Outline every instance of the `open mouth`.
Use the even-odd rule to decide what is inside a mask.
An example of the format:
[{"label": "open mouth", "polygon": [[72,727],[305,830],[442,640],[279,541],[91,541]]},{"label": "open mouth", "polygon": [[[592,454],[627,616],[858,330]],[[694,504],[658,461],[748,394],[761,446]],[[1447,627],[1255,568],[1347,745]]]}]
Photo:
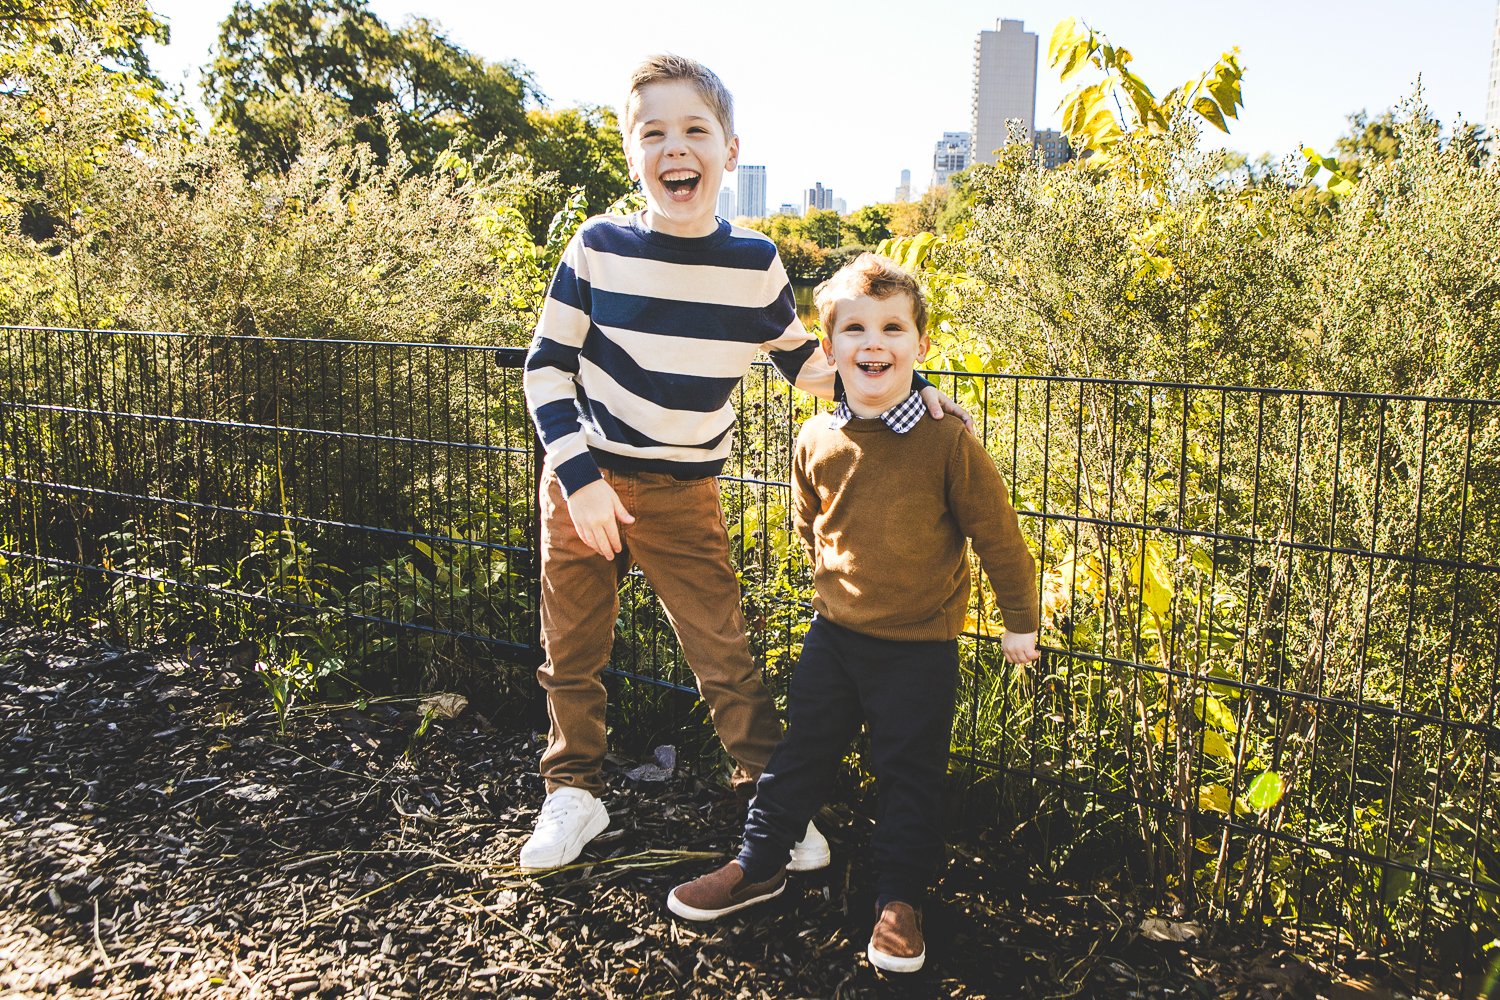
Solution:
[{"label": "open mouth", "polygon": [[870,374],[880,374],[891,367],[890,363],[872,362],[859,362],[858,367],[863,371]]},{"label": "open mouth", "polygon": [[662,176],[663,185],[669,193],[675,196],[690,195],[695,191],[700,181],[700,177],[697,173],[681,172]]}]

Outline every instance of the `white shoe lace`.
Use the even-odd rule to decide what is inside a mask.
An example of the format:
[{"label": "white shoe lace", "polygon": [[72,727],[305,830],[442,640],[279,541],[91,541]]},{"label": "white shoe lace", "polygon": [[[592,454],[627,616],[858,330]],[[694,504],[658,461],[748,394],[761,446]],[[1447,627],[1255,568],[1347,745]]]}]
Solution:
[{"label": "white shoe lace", "polygon": [[553,837],[567,826],[571,817],[583,807],[585,800],[577,796],[567,796],[549,795],[545,799],[540,811],[533,836],[545,839]]}]

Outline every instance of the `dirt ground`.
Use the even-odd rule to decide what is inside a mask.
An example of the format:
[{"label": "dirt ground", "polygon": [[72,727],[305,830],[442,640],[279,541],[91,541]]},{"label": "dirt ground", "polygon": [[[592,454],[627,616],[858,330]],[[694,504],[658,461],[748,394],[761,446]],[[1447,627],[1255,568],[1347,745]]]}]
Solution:
[{"label": "dirt ground", "polygon": [[294,713],[283,732],[253,676],[223,661],[127,651],[13,629],[0,633],[0,996],[469,997],[1372,997],[1409,995],[1372,965],[1337,968],[1275,940],[1246,944],[1225,933],[1183,943],[1155,941],[1140,933],[1143,915],[1095,887],[1032,884],[998,837],[962,839],[928,913],[928,968],[907,977],[878,974],[863,957],[873,917],[866,860],[870,820],[861,807],[834,806],[819,819],[834,845],[833,866],[798,877],[780,900],[715,925],[689,925],[668,916],[663,899],[672,885],[721,864],[735,846],[740,810],[730,794],[688,773],[653,781],[626,777],[637,761],[612,761],[607,800],[614,824],[572,868],[536,880],[520,875],[513,862],[540,800],[537,733],[502,731],[471,707],[422,731],[415,698]]}]

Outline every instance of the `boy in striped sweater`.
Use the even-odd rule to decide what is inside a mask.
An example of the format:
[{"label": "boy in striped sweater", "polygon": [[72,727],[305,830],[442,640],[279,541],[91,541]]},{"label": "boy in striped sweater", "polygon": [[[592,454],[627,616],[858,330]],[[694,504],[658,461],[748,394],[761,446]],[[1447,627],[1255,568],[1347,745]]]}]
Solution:
[{"label": "boy in striped sweater", "polygon": [[[539,769],[548,790],[533,833],[520,852],[520,867],[535,871],[567,865],[608,825],[600,771],[606,750],[604,670],[618,611],[618,585],[632,564],[638,565],[662,602],[735,770],[735,786],[748,791],[762,772],[782,732],[773,702],[749,651],[716,478],[730,452],[736,417],[728,398],[762,349],[787,381],[824,399],[835,396],[836,370],[798,320],[788,278],[770,239],[715,218],[722,175],[736,165],[740,141],[732,129],[732,97],[715,74],[692,60],[669,55],[650,58],[633,73],[622,124],[630,175],[644,186],[647,209],[628,216],[599,216],[586,221],[568,246],[554,276],[525,366],[525,398],[547,453],[540,497],[542,523],[541,622],[546,661],[537,673],[547,698],[551,732]],[[790,855],[790,869],[807,870],[828,864],[828,845],[810,822]],[[919,378],[923,401],[937,419],[945,408],[969,424],[968,414]]]}]

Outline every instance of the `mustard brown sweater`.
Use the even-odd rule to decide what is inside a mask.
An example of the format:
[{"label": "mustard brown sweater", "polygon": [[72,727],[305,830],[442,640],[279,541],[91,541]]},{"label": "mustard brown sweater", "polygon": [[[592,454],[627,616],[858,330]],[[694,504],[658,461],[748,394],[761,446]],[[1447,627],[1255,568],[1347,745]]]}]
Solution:
[{"label": "mustard brown sweater", "polygon": [[982,445],[955,417],[938,421],[925,416],[907,434],[897,434],[878,419],[853,418],[837,429],[825,413],[805,421],[796,442],[792,485],[795,521],[814,565],[815,610],[836,624],[875,638],[907,641],[952,639],[962,631],[971,588],[965,541],[969,539],[994,588],[1006,629],[1021,634],[1039,629],[1035,563],[1022,535],[1002,477]]}]

